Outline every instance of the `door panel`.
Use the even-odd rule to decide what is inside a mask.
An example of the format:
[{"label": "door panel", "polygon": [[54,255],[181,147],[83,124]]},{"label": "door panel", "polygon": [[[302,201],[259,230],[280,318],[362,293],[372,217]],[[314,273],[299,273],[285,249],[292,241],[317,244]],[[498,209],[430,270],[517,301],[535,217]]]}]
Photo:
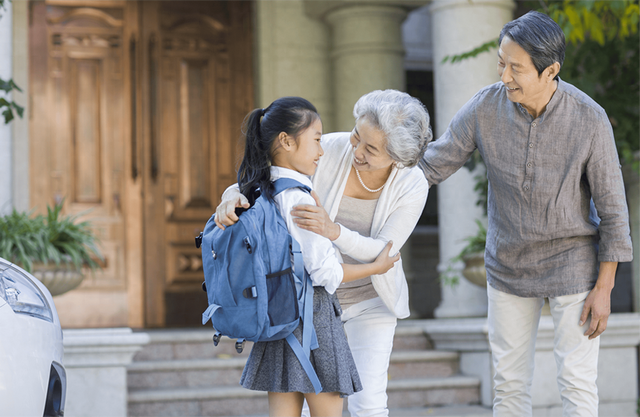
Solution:
[{"label": "door panel", "polygon": [[[194,247],[194,239],[214,211],[223,189],[235,181],[235,169],[242,150],[239,145],[240,129],[244,116],[252,107],[252,95],[250,65],[251,44],[247,42],[238,47],[243,49],[232,58],[230,52],[232,37],[239,36],[247,41],[246,32],[250,32],[249,2],[144,2],[142,31],[148,45],[149,100],[157,97],[155,105],[149,102],[149,126],[145,149],[151,168],[145,171],[145,265],[147,288],[147,321],[149,325],[196,326],[206,306],[206,298],[200,287],[203,279],[200,250]],[[246,75],[232,79],[232,71]]]},{"label": "door panel", "polygon": [[35,67],[31,73],[32,91],[31,103],[38,101],[38,106],[32,106],[31,133],[31,152],[32,204],[42,213],[48,204],[64,200],[64,213],[86,212],[82,220],[90,220],[100,239],[100,247],[104,255],[103,270],[87,275],[80,290],[126,290],[124,254],[124,223],[120,202],[124,190],[123,171],[124,167],[123,102],[124,87],[122,74],[123,46],[123,8],[99,8],[95,2],[82,7],[65,6],[63,2],[53,3],[34,2],[31,6],[32,22],[30,45],[33,65],[44,65],[44,69]]}]

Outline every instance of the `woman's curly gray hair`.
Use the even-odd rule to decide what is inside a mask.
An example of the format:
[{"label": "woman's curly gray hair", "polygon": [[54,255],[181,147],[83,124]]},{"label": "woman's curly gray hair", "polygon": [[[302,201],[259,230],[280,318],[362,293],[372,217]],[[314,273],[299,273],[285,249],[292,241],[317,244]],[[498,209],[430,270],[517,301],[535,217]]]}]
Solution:
[{"label": "woman's curly gray hair", "polygon": [[357,121],[363,117],[376,128],[384,133],[387,141],[386,146],[387,151],[391,158],[403,167],[412,167],[417,165],[433,136],[430,124],[430,118],[428,112],[419,100],[404,92],[389,89],[373,91],[361,97],[354,106],[353,114]]}]

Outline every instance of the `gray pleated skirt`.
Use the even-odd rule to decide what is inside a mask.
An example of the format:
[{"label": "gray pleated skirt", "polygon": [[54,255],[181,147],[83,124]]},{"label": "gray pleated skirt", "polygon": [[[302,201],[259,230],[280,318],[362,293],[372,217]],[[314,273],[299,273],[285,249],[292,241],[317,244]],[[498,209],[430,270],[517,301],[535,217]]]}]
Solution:
[{"label": "gray pleated skirt", "polygon": [[[319,347],[311,351],[310,360],[323,387],[323,392],[339,392],[341,396],[347,396],[363,389],[347,341],[340,317],[341,309],[336,295],[327,293],[324,287],[314,287],[314,324],[317,335]],[[314,389],[303,368],[285,339],[276,341],[255,343],[245,366],[240,382],[243,387],[253,390],[273,392],[290,392],[313,393]],[[300,325],[293,333],[301,341],[302,329]]]}]

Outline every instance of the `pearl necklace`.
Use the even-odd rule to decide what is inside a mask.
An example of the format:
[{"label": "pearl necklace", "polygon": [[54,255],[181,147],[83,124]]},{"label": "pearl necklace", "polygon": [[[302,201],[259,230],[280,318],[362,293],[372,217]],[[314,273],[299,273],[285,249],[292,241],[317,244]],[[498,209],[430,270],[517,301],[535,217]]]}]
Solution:
[{"label": "pearl necklace", "polygon": [[373,190],[367,187],[362,180],[358,170],[354,167],[355,171],[356,171],[357,177],[360,183],[364,189],[372,193],[376,193],[382,190],[386,184],[386,183],[377,189]]}]

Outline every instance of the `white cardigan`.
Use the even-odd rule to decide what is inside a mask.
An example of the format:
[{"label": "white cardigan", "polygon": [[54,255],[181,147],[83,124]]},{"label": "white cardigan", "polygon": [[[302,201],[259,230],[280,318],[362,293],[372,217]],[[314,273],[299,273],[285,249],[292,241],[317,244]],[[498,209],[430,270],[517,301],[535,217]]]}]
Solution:
[{"label": "white cardigan", "polygon": [[[340,237],[333,242],[338,251],[362,262],[373,262],[389,240],[393,241],[392,254],[398,252],[412,233],[425,205],[428,193],[428,184],[421,170],[417,167],[398,169],[394,167],[381,193],[374,213],[370,237],[365,237],[340,225],[341,229]],[[352,164],[353,154],[349,131],[322,135],[322,146],[325,153],[320,159],[316,173],[312,178],[313,186],[330,218],[334,222],[339,208]],[[386,274],[371,276],[374,288],[390,311],[398,318],[405,318],[409,316],[408,286],[402,266],[401,259]],[[336,253],[340,260],[342,255]]]}]

